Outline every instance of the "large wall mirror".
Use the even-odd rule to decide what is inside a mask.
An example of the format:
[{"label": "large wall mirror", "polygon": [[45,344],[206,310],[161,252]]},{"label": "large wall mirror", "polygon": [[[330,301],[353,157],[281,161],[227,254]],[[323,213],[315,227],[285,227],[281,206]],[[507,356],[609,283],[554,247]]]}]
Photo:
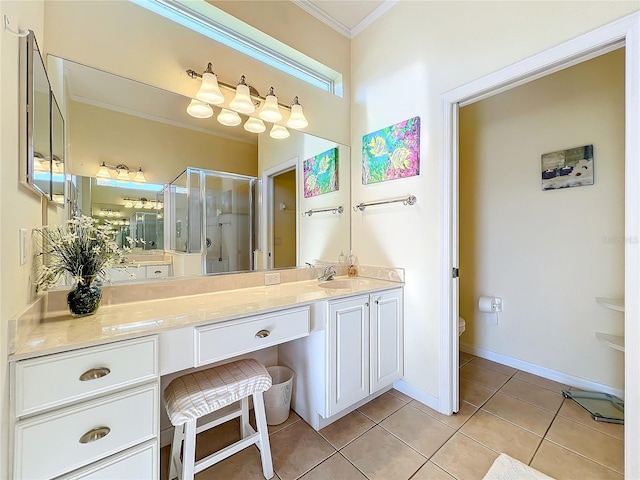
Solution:
[{"label": "large wall mirror", "polygon": [[[257,134],[245,131],[242,126],[228,127],[219,124],[214,117],[202,120],[186,114],[189,98],[49,54],[47,61],[49,72],[63,72],[57,83],[64,86],[60,108],[65,114],[67,141],[67,215],[90,215],[112,225],[120,239],[130,234],[136,218],[144,218],[157,227],[153,240],[136,246],[135,254],[171,257],[174,262],[173,275],[216,273],[253,269],[302,266],[315,260],[336,261],[341,252],[348,253],[350,246],[350,148],[344,145],[294,130],[288,139],[278,140],[269,137],[268,132]],[[337,190],[304,194],[305,169],[326,152],[336,157]],[[182,185],[186,170],[205,173],[195,188]],[[176,204],[195,209],[194,202],[204,209],[192,214],[188,223],[176,211]],[[191,250],[183,248],[186,233],[202,238]],[[104,164],[113,178],[98,178],[99,167]],[[172,200],[167,197],[167,184],[172,184],[179,195]],[[118,165],[127,170],[128,180],[120,182]],[[244,256],[249,247],[251,263],[239,260],[240,250]],[[204,225],[197,233],[192,229],[195,217]],[[135,180],[138,170],[143,172],[146,184]],[[239,182],[239,178],[255,179],[255,185]],[[244,236],[251,236],[251,246],[246,248]],[[254,216],[247,220],[250,205]],[[257,170],[261,164],[268,172]]]}]

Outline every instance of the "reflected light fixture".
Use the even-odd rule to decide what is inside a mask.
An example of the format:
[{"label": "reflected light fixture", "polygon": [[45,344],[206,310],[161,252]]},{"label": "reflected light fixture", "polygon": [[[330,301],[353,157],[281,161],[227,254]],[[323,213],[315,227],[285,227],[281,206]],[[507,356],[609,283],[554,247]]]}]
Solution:
[{"label": "reflected light fixture", "polygon": [[200,88],[196,95],[196,98],[201,101],[211,105],[218,105],[224,103],[225,99],[224,96],[220,90],[218,83],[217,76],[212,70],[212,63],[210,62],[202,75],[202,83]]},{"label": "reflected light fixture", "polygon": [[130,199],[125,199],[125,202],[124,207],[127,208],[133,208],[134,205],[132,200]]},{"label": "reflected light fixture", "polygon": [[134,206],[134,208],[140,209],[143,208],[143,204],[141,200],[138,200]]},{"label": "reflected light fixture", "polygon": [[239,125],[242,121],[240,116],[234,111],[223,108],[220,113],[217,117],[218,122],[226,126],[235,126]]},{"label": "reflected light fixture", "polygon": [[210,105],[206,103],[196,99],[192,99],[190,103],[187,108],[187,113],[193,117],[198,118],[209,118],[214,114],[213,109]]},{"label": "reflected light fixture", "polygon": [[35,152],[33,161],[34,163],[34,170],[37,171],[41,172],[46,171],[48,170],[45,165],[44,159],[40,153]]},{"label": "reflected light fixture", "polygon": [[308,126],[308,122],[306,118],[303,113],[302,107],[299,103],[297,95],[293,101],[291,105],[291,113],[286,125],[291,128],[297,129],[304,128]]},{"label": "reflected light fixture", "polygon": [[[119,164],[115,166],[106,165],[103,161],[95,177],[107,179],[112,179],[111,171],[114,170],[116,171],[116,179],[122,181],[132,181],[130,175],[131,171],[128,166],[123,164]],[[139,183],[146,183],[146,179],[142,170],[142,167],[139,167],[139,170],[135,174],[133,181]]]},{"label": "reflected light fixture", "polygon": [[249,114],[255,112],[255,107],[251,99],[249,86],[245,83],[245,76],[243,75],[240,80],[236,87],[236,92],[233,100],[229,103],[229,107],[235,111],[240,113]]},{"label": "reflected light fixture", "polygon": [[111,177],[109,170],[110,169],[106,166],[105,162],[102,162],[96,175],[96,177],[110,179]]},{"label": "reflected light fixture", "polygon": [[143,172],[141,166],[138,171],[136,173],[133,180],[136,182],[141,183],[146,183],[146,179]]},{"label": "reflected light fixture", "polygon": [[270,132],[270,136],[275,139],[284,139],[289,137],[290,135],[289,131],[284,127],[280,125],[274,124]]},{"label": "reflected light fixture", "polygon": [[267,94],[263,105],[259,112],[259,116],[262,120],[267,121],[272,123],[276,123],[282,119],[282,115],[279,109],[277,96],[274,93],[274,88],[271,86]]},{"label": "reflected light fixture", "polygon": [[263,133],[266,129],[264,122],[258,118],[250,117],[244,125],[244,130],[254,133]]}]

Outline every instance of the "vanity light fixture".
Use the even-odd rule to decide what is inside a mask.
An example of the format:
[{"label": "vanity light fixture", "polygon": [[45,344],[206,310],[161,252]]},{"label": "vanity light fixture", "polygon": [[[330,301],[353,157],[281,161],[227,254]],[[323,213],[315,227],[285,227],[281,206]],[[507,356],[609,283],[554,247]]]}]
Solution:
[{"label": "vanity light fixture", "polygon": [[119,164],[115,166],[106,165],[106,163],[102,162],[96,175],[97,178],[112,179],[111,171],[116,171],[116,179],[122,181],[131,181],[139,183],[146,183],[146,179],[141,166],[138,170],[135,174],[133,180],[131,178],[130,173],[134,173],[129,168],[129,167],[123,164]]},{"label": "vanity light fixture", "polygon": [[241,118],[237,112],[223,108],[220,113],[217,117],[218,122],[226,126],[237,126],[242,122]]},{"label": "vanity light fixture", "polygon": [[202,83],[200,88],[196,95],[196,98],[201,101],[211,105],[218,105],[224,103],[225,99],[218,84],[217,75],[212,70],[212,64],[210,61],[202,75]]},{"label": "vanity light fixture", "polygon": [[304,128],[308,126],[308,122],[303,112],[302,107],[299,102],[297,95],[293,100],[291,107],[291,113],[286,125],[291,128],[298,129]]},{"label": "vanity light fixture", "polygon": [[134,205],[132,199],[125,199],[124,209],[125,208],[133,208]]},{"label": "vanity light fixture", "polygon": [[262,120],[267,121],[272,123],[276,123],[282,119],[282,115],[279,109],[277,96],[274,93],[274,88],[271,86],[267,94],[263,105],[259,112],[259,116]]},{"label": "vanity light fixture", "polygon": [[289,131],[284,127],[280,125],[276,124],[274,124],[270,132],[270,136],[275,139],[285,139],[289,137],[290,135]]},{"label": "vanity light fixture", "polygon": [[264,123],[261,119],[250,117],[244,125],[244,130],[254,133],[262,133],[267,129]]},{"label": "vanity light fixture", "polygon": [[255,110],[255,106],[251,98],[249,86],[246,84],[244,75],[242,75],[239,82],[236,87],[236,92],[233,100],[229,103],[229,107],[233,110],[240,113],[247,114],[253,113]]},{"label": "vanity light fixture", "polygon": [[141,200],[139,200],[135,203],[134,208],[141,209],[143,208],[143,204]]},{"label": "vanity light fixture", "polygon": [[154,201],[144,197],[138,199],[134,198],[124,198],[124,208],[146,209],[159,210],[163,209],[163,203]]}]

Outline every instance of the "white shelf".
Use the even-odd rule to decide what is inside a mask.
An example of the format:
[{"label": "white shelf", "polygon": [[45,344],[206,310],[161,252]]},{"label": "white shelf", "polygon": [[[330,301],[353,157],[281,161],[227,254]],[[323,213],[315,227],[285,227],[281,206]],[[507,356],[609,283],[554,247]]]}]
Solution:
[{"label": "white shelf", "polygon": [[598,332],[595,333],[598,340],[613,348],[624,352],[624,337],[619,335],[614,335]]},{"label": "white shelf", "polygon": [[614,298],[596,297],[596,302],[602,306],[614,310],[624,312],[624,298]]}]

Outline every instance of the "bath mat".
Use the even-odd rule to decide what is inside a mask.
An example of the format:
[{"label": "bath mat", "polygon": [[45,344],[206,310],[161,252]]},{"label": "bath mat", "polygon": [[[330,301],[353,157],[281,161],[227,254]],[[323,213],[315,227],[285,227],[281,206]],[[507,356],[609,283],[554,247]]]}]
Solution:
[{"label": "bath mat", "polygon": [[500,454],[482,480],[553,480],[553,478],[548,476],[505,454]]}]

